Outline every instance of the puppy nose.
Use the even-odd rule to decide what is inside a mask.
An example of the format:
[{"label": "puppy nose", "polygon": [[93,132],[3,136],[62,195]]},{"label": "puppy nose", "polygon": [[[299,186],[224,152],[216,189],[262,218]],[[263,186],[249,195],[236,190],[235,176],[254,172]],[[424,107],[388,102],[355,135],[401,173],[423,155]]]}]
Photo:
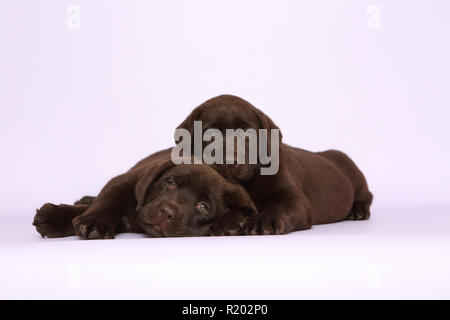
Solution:
[{"label": "puppy nose", "polygon": [[160,209],[161,218],[164,219],[168,220],[166,221],[171,221],[174,219],[175,215],[175,208],[171,205],[167,203],[162,203]]}]

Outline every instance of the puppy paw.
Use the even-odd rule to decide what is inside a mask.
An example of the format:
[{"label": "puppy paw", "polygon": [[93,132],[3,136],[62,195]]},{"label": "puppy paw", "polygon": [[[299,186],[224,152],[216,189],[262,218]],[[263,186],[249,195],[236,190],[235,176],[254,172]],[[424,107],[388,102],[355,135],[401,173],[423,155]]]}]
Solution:
[{"label": "puppy paw", "polygon": [[347,219],[350,220],[366,220],[370,218],[370,206],[368,203],[360,202],[355,202],[353,205],[351,212]]},{"label": "puppy paw", "polygon": [[76,217],[73,221],[73,224],[75,232],[81,239],[113,239],[115,235],[115,227],[113,223],[107,218],[101,215],[97,214],[87,214]]},{"label": "puppy paw", "polygon": [[250,219],[245,230],[245,234],[252,235],[278,235],[287,233],[286,226],[283,220],[277,216],[273,214],[261,214],[255,216]]},{"label": "puppy paw", "polygon": [[65,205],[56,205],[49,203],[45,203],[40,209],[36,209],[36,213],[32,224],[36,227],[37,232],[41,234],[42,237],[54,238],[74,235],[74,230],[72,220],[76,214],[76,210],[74,210],[73,206]]},{"label": "puppy paw", "polygon": [[245,227],[247,223],[248,219],[244,214],[240,212],[235,210],[231,210],[218,219],[211,227],[211,235],[216,236],[227,236],[240,235],[244,233]]}]

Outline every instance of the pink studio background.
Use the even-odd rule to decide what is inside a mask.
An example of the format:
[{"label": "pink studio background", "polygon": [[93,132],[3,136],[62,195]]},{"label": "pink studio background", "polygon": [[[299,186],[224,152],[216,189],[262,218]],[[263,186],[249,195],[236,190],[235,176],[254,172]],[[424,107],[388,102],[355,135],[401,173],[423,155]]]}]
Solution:
[{"label": "pink studio background", "polygon": [[[450,1],[440,1],[255,1],[17,1],[2,1],[0,13],[0,132],[2,177],[0,181],[1,215],[13,220],[22,217],[26,227],[19,234],[34,241],[39,238],[29,225],[35,209],[45,202],[70,203],[86,194],[95,195],[109,178],[125,171],[145,155],[173,145],[173,131],[192,109],[208,98],[224,93],[241,96],[266,112],[281,127],[286,143],[314,151],[332,148],[343,150],[353,158],[364,172],[375,197],[373,217],[389,211],[385,224],[392,234],[408,220],[412,240],[423,228],[446,237],[444,243],[448,248],[450,164]],[[42,285],[26,280],[18,286],[12,279],[3,279],[4,297],[42,297],[53,297],[39,290]],[[12,225],[1,223],[3,248],[9,248],[9,270],[16,270],[19,261],[39,264],[40,258],[19,255],[13,243],[26,240],[7,238]],[[340,291],[326,291],[324,280],[321,291],[285,291],[255,297],[314,297],[327,293],[336,298]],[[66,26],[69,15],[66,11],[71,4],[81,8],[79,29]],[[395,283],[393,297],[412,294],[411,288]],[[196,296],[184,286],[177,297],[205,297],[202,290]],[[434,247],[441,267],[449,265],[450,259]],[[50,242],[54,249],[63,241],[33,242],[36,250]],[[449,290],[429,287],[429,293],[449,296]],[[223,291],[210,297],[232,297],[233,289]],[[94,292],[91,297],[110,297],[108,290]],[[383,291],[372,292],[365,297],[383,297]],[[375,274],[385,274],[382,266],[375,264]],[[241,298],[254,297],[251,292],[241,291]],[[436,216],[423,208],[440,208]],[[81,297],[72,289],[67,297]],[[337,225],[316,230],[337,230]],[[390,252],[384,259],[395,257],[397,252]],[[344,297],[352,297],[351,285]],[[111,285],[111,280],[105,277],[103,284]],[[173,297],[169,289],[162,297]],[[411,273],[409,280],[417,279],[417,274]],[[425,281],[422,286],[441,282]],[[372,249],[380,243],[373,238]],[[153,297],[146,290],[146,295],[131,297]],[[373,10],[379,10],[380,16],[373,16]],[[87,247],[86,243],[76,242],[77,246]],[[255,294],[264,290],[256,285]],[[278,248],[275,241],[267,247]],[[194,246],[201,240],[190,240]],[[377,227],[368,227],[377,234]],[[330,283],[342,287],[342,282]],[[47,257],[52,255],[47,246]]]}]

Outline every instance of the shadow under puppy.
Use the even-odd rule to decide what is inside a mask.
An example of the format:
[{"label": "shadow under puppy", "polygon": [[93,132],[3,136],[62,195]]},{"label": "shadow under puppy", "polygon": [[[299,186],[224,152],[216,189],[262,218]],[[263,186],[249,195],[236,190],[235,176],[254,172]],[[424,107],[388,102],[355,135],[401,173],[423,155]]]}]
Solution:
[{"label": "shadow under puppy", "polygon": [[112,239],[116,233],[125,232],[146,233],[153,237],[222,235],[236,235],[242,233],[248,218],[257,213],[254,205],[244,188],[229,182],[207,165],[173,165],[170,156],[171,149],[166,149],[148,157],[138,163],[126,173],[110,180],[96,197],[85,197],[73,205],[64,205],[44,204],[36,213],[33,224],[41,235],[51,238],[77,235],[82,239]]},{"label": "shadow under puppy", "polygon": [[[259,213],[250,219],[245,233],[252,234],[283,234],[298,230],[310,229],[313,224],[331,223],[347,219],[360,220],[369,219],[372,196],[363,174],[352,160],[344,153],[336,150],[330,150],[322,152],[311,152],[282,143],[282,135],[280,131],[279,136],[279,150],[272,150],[271,139],[267,140],[267,150],[273,154],[278,151],[279,159],[279,171],[273,175],[261,175],[260,170],[263,166],[259,162],[255,164],[213,164],[212,167],[231,182],[243,184],[254,202]],[[218,129],[226,137],[226,129],[256,129],[267,129],[269,137],[273,129],[280,129],[268,116],[245,100],[231,95],[221,95],[205,102],[193,110],[191,114],[179,125],[178,129],[185,129],[194,135],[194,121],[202,121],[203,133],[208,129]],[[249,149],[247,144],[246,155]]]}]

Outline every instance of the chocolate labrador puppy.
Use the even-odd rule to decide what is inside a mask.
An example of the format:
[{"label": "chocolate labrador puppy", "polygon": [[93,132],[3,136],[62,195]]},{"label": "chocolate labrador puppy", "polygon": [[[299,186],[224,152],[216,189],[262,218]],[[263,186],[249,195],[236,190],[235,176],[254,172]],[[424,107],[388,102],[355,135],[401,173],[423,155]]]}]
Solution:
[{"label": "chocolate labrador puppy", "polygon": [[242,233],[248,218],[257,213],[254,205],[242,186],[230,183],[207,165],[173,165],[170,156],[171,149],[167,149],[152,155],[141,161],[126,173],[114,178],[106,184],[97,197],[85,197],[73,205],[55,205],[48,203],[42,206],[36,213],[33,224],[43,237],[62,237],[76,234],[82,239],[111,239],[119,232],[129,232],[146,233],[154,237],[222,235],[234,235]]},{"label": "chocolate labrador puppy", "polygon": [[[281,132],[279,138],[279,171],[274,175],[260,175],[261,163],[253,164],[246,163],[242,165],[214,164],[213,168],[230,181],[240,183],[245,187],[260,213],[249,220],[246,232],[250,234],[283,234],[294,231],[308,229],[314,224],[331,223],[347,219],[356,220],[368,219],[370,215],[370,206],[373,199],[364,176],[352,160],[342,152],[334,150],[315,153],[283,144]],[[193,135],[194,120],[202,121],[203,130],[210,128],[219,129],[225,137],[225,129],[267,129],[269,133],[275,129],[279,129],[271,119],[260,110],[241,98],[230,95],[221,95],[205,102],[196,108],[181,124],[178,128],[187,129]],[[267,149],[271,150],[271,143],[269,138]]]}]

